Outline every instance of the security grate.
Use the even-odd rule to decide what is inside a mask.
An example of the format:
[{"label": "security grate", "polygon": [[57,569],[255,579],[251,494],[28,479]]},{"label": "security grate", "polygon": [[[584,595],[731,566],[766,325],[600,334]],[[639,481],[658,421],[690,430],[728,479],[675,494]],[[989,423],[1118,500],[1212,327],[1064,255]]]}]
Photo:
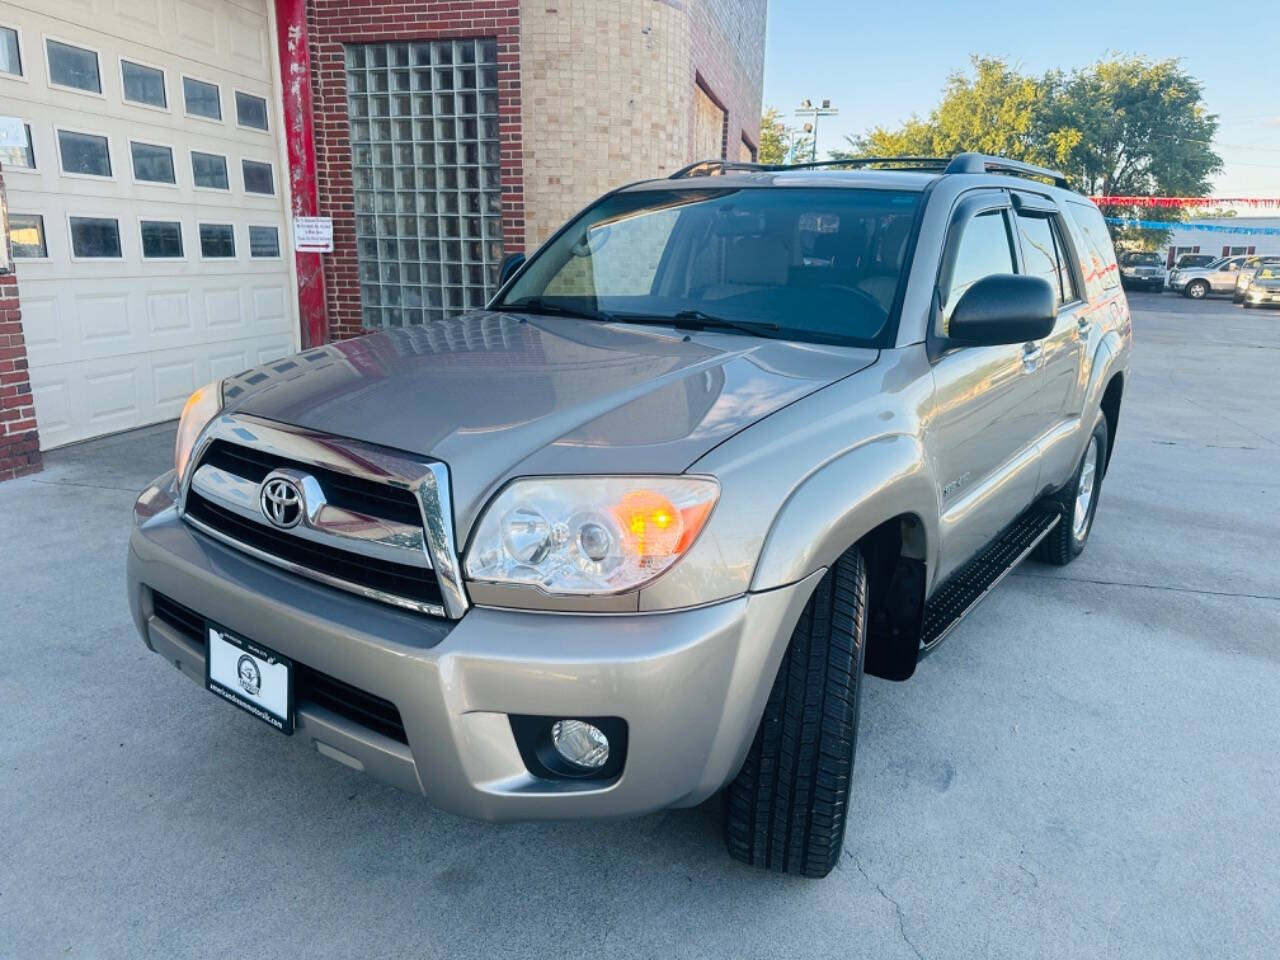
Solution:
[{"label": "security grate", "polygon": [[503,252],[502,241],[496,40],[489,38],[347,45],[345,53],[357,244],[363,323],[366,327],[405,326],[440,320],[483,305],[495,287]]}]

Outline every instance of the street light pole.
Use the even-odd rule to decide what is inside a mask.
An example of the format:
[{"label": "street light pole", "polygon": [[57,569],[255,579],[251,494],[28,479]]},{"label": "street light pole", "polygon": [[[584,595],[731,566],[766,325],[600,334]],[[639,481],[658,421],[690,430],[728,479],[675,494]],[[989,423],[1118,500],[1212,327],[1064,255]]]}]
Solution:
[{"label": "street light pole", "polygon": [[817,159],[818,120],[820,116],[833,116],[838,115],[838,109],[832,107],[829,99],[822,100],[820,106],[814,106],[809,99],[803,99],[799,108],[795,112],[795,116],[811,117],[813,122],[804,124],[803,130],[807,133],[811,132],[813,137],[811,152],[811,158],[814,163]]}]

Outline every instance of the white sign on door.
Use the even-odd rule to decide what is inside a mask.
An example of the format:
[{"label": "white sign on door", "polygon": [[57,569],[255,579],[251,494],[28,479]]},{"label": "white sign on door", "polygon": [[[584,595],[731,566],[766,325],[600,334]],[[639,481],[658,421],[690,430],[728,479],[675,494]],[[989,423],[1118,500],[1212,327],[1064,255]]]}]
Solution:
[{"label": "white sign on door", "polygon": [[328,253],[333,251],[333,227],[331,217],[295,217],[293,222],[294,226],[294,246],[296,252],[313,252]]}]

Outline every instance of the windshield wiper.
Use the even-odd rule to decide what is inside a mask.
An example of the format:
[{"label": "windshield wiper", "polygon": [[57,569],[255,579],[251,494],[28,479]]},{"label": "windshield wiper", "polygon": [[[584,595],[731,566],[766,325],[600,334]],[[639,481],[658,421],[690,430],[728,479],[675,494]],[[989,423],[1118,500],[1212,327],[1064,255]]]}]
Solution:
[{"label": "windshield wiper", "polygon": [[624,314],[614,314],[609,318],[618,322],[649,324],[670,324],[676,328],[687,330],[730,329],[756,336],[767,336],[779,333],[782,328],[778,324],[765,321],[733,320],[712,315],[696,309],[685,309],[670,315]]},{"label": "windshield wiper", "polygon": [[613,318],[602,312],[583,308],[573,307],[551,302],[539,295],[512,302],[498,305],[492,308],[498,311],[510,311],[544,315],[566,316],[599,321],[609,320]]}]

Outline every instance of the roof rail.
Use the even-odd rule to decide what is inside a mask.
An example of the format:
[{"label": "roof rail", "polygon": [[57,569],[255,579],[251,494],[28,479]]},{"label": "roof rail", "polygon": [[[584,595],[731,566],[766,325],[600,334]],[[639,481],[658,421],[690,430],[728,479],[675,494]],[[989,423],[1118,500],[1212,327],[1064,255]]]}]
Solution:
[{"label": "roof rail", "polygon": [[998,173],[1047,180],[1057,187],[1070,188],[1066,176],[1061,172],[1032,164],[1001,157],[971,152],[957,154],[947,165],[944,173]]},{"label": "roof rail", "polygon": [[671,174],[668,179],[680,179],[689,177],[722,175],[734,171],[763,172],[775,172],[836,167],[896,166],[906,169],[937,170],[942,171],[952,161],[948,158],[917,156],[872,156],[802,162],[789,164],[772,164],[714,159],[695,162]]}]

